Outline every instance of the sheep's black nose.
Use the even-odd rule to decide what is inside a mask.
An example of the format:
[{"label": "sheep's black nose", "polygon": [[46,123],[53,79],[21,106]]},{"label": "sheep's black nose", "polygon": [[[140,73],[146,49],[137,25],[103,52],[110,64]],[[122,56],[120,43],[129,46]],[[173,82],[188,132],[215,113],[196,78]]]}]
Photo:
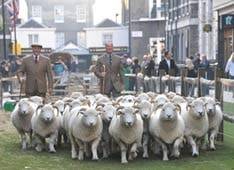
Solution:
[{"label": "sheep's black nose", "polygon": [[199,112],[199,115],[202,116],[203,114],[203,112]]}]

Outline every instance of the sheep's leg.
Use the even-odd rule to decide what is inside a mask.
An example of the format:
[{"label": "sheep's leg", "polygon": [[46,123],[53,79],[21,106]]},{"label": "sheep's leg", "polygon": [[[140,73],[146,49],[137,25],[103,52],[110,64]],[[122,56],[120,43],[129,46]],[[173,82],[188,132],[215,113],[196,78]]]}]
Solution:
[{"label": "sheep's leg", "polygon": [[127,163],[128,163],[127,158],[126,160],[127,148],[124,143],[120,141],[119,144],[121,151],[121,163],[124,163],[122,164]]},{"label": "sheep's leg", "polygon": [[129,160],[132,160],[137,157],[137,143],[133,143],[130,150],[129,156]]},{"label": "sheep's leg", "polygon": [[56,151],[54,145],[55,145],[57,136],[58,136],[57,133],[53,133],[55,134],[51,134],[48,141],[49,143],[49,152],[52,153],[56,153]]},{"label": "sheep's leg", "polygon": [[78,158],[80,160],[84,160],[84,143],[81,141],[77,139],[78,140],[76,140],[79,147],[79,151]]},{"label": "sheep's leg", "polygon": [[148,153],[148,149],[149,135],[147,134],[143,134],[143,158],[148,158],[149,157]]},{"label": "sheep's leg", "polygon": [[215,137],[217,133],[217,132],[215,129],[210,132],[209,141],[210,144],[209,145],[210,149],[214,151],[215,149],[216,151],[215,144]]},{"label": "sheep's leg", "polygon": [[89,158],[91,157],[91,152],[89,143],[84,143],[84,152],[86,157]]},{"label": "sheep's leg", "polygon": [[62,134],[61,130],[58,131],[57,145],[57,146],[61,146]]},{"label": "sheep's leg", "polygon": [[29,146],[30,148],[33,147],[33,141],[32,132],[33,134],[32,130],[28,133],[29,139]]},{"label": "sheep's leg", "polygon": [[43,149],[45,143],[45,139],[44,138],[39,136],[40,135],[35,134],[36,142],[36,147],[35,148],[37,152],[41,152]]},{"label": "sheep's leg", "polygon": [[195,157],[199,155],[197,148],[197,146],[194,140],[191,136],[187,136],[187,140],[188,142],[192,147],[192,156],[194,156]]},{"label": "sheep's leg", "polygon": [[103,154],[103,158],[108,158],[108,150],[107,146],[108,148],[108,143],[105,141],[103,141],[101,142]]},{"label": "sheep's leg", "polygon": [[168,149],[166,145],[160,140],[156,138],[154,139],[161,145],[163,152],[163,161],[168,161],[169,160],[168,157]]},{"label": "sheep's leg", "polygon": [[76,143],[76,142],[73,136],[70,134],[71,150],[71,155],[72,159],[76,159],[77,157]]},{"label": "sheep's leg", "polygon": [[19,131],[21,138],[21,140],[22,150],[26,150],[27,148],[27,138],[25,133],[21,131],[20,133]]},{"label": "sheep's leg", "polygon": [[101,139],[101,137],[99,137],[93,141],[92,144],[92,160],[98,160],[99,159],[97,153],[97,148],[99,143]]},{"label": "sheep's leg", "polygon": [[173,148],[173,152],[172,156],[176,157],[174,158],[179,158],[180,154],[180,151],[179,151],[181,143],[183,142],[183,137],[181,137],[177,139],[176,140],[174,143]]}]

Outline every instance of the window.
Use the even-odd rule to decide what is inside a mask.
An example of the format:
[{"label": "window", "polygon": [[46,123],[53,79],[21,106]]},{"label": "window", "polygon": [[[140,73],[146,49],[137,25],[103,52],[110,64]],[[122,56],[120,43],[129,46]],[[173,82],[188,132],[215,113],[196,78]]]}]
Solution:
[{"label": "window", "polygon": [[86,22],[86,16],[87,14],[85,6],[77,6],[76,11],[77,18],[77,22],[84,23]]},{"label": "window", "polygon": [[29,34],[28,37],[28,45],[31,46],[33,44],[38,44],[39,38],[38,34]]},{"label": "window", "polygon": [[35,18],[41,18],[42,16],[42,7],[38,5],[34,6],[32,6],[32,17]]},{"label": "window", "polygon": [[63,32],[60,32],[56,33],[56,48],[58,48],[64,45],[65,39],[65,34]]},{"label": "window", "polygon": [[113,43],[113,37],[112,33],[104,33],[103,36],[103,45],[105,45],[105,44],[110,42]]},{"label": "window", "polygon": [[77,44],[83,47],[87,46],[86,45],[86,37],[85,32],[78,32],[77,35]]},{"label": "window", "polygon": [[54,9],[54,22],[57,23],[64,23],[64,6],[60,5],[59,6],[55,6]]}]

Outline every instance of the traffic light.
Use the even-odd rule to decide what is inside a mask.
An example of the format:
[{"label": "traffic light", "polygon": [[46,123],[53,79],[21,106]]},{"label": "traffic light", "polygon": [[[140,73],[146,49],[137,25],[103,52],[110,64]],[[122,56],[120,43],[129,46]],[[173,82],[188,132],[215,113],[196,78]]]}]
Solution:
[{"label": "traffic light", "polygon": [[12,54],[17,55],[21,55],[21,46],[18,42],[15,47],[15,43],[11,43],[13,44],[11,46]]}]

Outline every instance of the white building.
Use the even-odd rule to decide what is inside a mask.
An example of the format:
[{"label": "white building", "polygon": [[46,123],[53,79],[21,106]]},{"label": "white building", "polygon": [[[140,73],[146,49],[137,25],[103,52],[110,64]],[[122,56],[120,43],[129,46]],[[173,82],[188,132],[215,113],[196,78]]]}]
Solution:
[{"label": "white building", "polygon": [[215,59],[216,55],[217,47],[217,18],[215,14],[213,12],[213,1],[209,0],[199,0],[199,24],[199,53],[207,55],[208,59]]},{"label": "white building", "polygon": [[120,25],[116,23],[109,19],[105,19],[105,20],[101,22],[101,23],[94,27],[86,28],[84,29],[86,33],[86,48],[89,49],[92,54],[94,54],[103,53],[105,49],[104,48],[106,43],[108,42],[112,42],[114,46],[114,51],[120,53],[127,53],[128,47],[128,27]]},{"label": "white building", "polygon": [[[30,48],[32,44],[40,44],[44,47],[42,48],[48,48],[55,49],[55,43],[56,45],[55,38],[56,38],[55,35],[56,28],[50,28],[43,24],[39,23],[36,21],[32,19],[29,19],[26,23],[20,24],[22,25],[17,26],[16,31],[17,37],[17,41],[21,46],[21,48]],[[12,32],[12,37],[14,37],[13,33]]]}]

